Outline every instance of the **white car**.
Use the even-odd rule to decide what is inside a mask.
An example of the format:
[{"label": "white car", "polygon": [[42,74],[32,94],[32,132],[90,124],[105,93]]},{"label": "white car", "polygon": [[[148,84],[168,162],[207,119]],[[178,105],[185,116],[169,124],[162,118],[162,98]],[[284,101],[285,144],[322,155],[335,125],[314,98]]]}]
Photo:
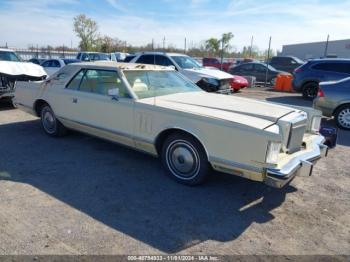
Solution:
[{"label": "white car", "polygon": [[14,90],[16,81],[20,80],[24,81],[33,80],[38,80],[46,78],[46,74],[42,67],[33,63],[23,62],[21,60],[13,50],[7,49],[0,49],[0,98],[12,98],[14,94]]},{"label": "white car", "polygon": [[80,62],[80,60],[76,59],[48,59],[41,63],[41,65],[44,69],[46,71],[47,75],[51,75],[55,73],[61,68],[68,64],[73,63]]},{"label": "white car", "polygon": [[160,156],[164,165],[171,177],[184,184],[195,185],[205,181],[212,168],[219,171],[240,176],[276,187],[282,187],[297,175],[311,175],[313,166],[316,161],[327,154],[327,146],[323,145],[324,139],[318,132],[320,126],[321,112],[311,109],[306,112],[299,109],[237,97],[205,92],[181,74],[167,67],[109,62],[96,62],[92,63],[80,63],[68,65],[45,81],[22,83],[18,83],[15,94],[15,103],[22,109],[40,118],[44,131],[51,136],[63,136],[69,128],[128,146],[148,153],[154,156]]},{"label": "white car", "polygon": [[133,63],[148,64],[152,64],[164,66],[169,66],[173,67],[178,71],[184,75],[204,90],[208,92],[227,93],[233,92],[234,78],[232,75],[222,71],[202,67],[197,61],[191,57],[183,54],[173,53],[151,52],[141,52],[143,53],[138,53],[134,59],[129,62]]}]

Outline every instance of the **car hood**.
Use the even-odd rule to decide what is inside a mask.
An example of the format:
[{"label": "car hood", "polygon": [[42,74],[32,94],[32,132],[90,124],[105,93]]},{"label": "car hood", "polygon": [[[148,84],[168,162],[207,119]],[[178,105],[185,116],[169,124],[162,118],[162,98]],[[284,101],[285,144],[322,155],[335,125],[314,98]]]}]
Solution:
[{"label": "car hood", "polygon": [[180,93],[153,98],[141,99],[139,102],[150,104],[155,104],[157,106],[207,117],[233,122],[259,129],[263,129],[277,122],[278,119],[293,112],[298,111],[292,108],[246,98],[202,92],[191,92],[189,93]]},{"label": "car hood", "polygon": [[39,79],[44,77],[47,75],[44,69],[40,66],[33,63],[25,62],[0,61],[0,74],[6,76],[20,80],[26,79],[31,80]]},{"label": "car hood", "polygon": [[201,78],[205,77],[210,78],[215,78],[219,80],[232,78],[232,75],[229,74],[220,70],[207,68],[195,68],[193,69],[185,69],[182,71],[189,73],[193,74],[191,75],[196,75]]}]

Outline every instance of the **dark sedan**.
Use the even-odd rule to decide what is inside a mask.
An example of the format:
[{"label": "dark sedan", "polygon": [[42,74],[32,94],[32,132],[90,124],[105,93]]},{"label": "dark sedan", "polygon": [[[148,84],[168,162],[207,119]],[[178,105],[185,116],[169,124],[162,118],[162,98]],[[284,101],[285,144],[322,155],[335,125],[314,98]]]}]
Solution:
[{"label": "dark sedan", "polygon": [[259,82],[265,82],[266,74],[266,69],[267,71],[267,82],[271,84],[272,85],[274,85],[277,77],[279,73],[286,73],[284,72],[276,69],[269,65],[268,68],[266,64],[257,62],[250,62],[252,63],[247,63],[243,64],[230,68],[229,73],[234,74],[232,75],[248,76],[252,76],[256,77],[256,81]]},{"label": "dark sedan", "polygon": [[319,86],[318,95],[313,104],[314,108],[322,111],[323,115],[330,117],[334,116],[336,123],[339,127],[343,129],[350,130],[350,77],[339,81],[327,82],[321,82]]}]

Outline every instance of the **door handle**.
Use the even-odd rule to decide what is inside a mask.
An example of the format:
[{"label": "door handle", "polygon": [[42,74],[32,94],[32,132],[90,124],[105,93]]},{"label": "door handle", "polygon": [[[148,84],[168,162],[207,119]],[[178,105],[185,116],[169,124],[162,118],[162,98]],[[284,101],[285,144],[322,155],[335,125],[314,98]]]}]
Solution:
[{"label": "door handle", "polygon": [[78,101],[78,99],[76,98],[72,98],[72,103],[77,103]]}]

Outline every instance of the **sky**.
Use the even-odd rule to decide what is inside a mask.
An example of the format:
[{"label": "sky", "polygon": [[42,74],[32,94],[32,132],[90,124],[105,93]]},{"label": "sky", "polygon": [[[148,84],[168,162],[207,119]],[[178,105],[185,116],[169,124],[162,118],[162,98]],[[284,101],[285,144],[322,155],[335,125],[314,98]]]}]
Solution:
[{"label": "sky", "polygon": [[211,37],[219,38],[223,33],[232,32],[234,37],[231,43],[235,49],[239,50],[244,46],[250,45],[251,37],[254,36],[254,44],[261,49],[267,49],[270,35],[272,39],[272,48],[281,50],[282,45],[297,43],[322,41],[326,40],[328,33],[331,40],[344,39],[350,38],[350,0],[264,0],[118,0],[4,0],[0,0],[0,46],[6,43],[11,47],[24,48],[30,46],[63,45],[77,47],[79,42],[73,31],[73,16],[83,13],[98,22],[100,34],[118,38],[134,45],[144,45],[151,42],[153,37],[156,45],[161,45],[164,37],[166,45],[171,44],[183,49],[185,36],[189,46],[198,44],[202,41]]}]

